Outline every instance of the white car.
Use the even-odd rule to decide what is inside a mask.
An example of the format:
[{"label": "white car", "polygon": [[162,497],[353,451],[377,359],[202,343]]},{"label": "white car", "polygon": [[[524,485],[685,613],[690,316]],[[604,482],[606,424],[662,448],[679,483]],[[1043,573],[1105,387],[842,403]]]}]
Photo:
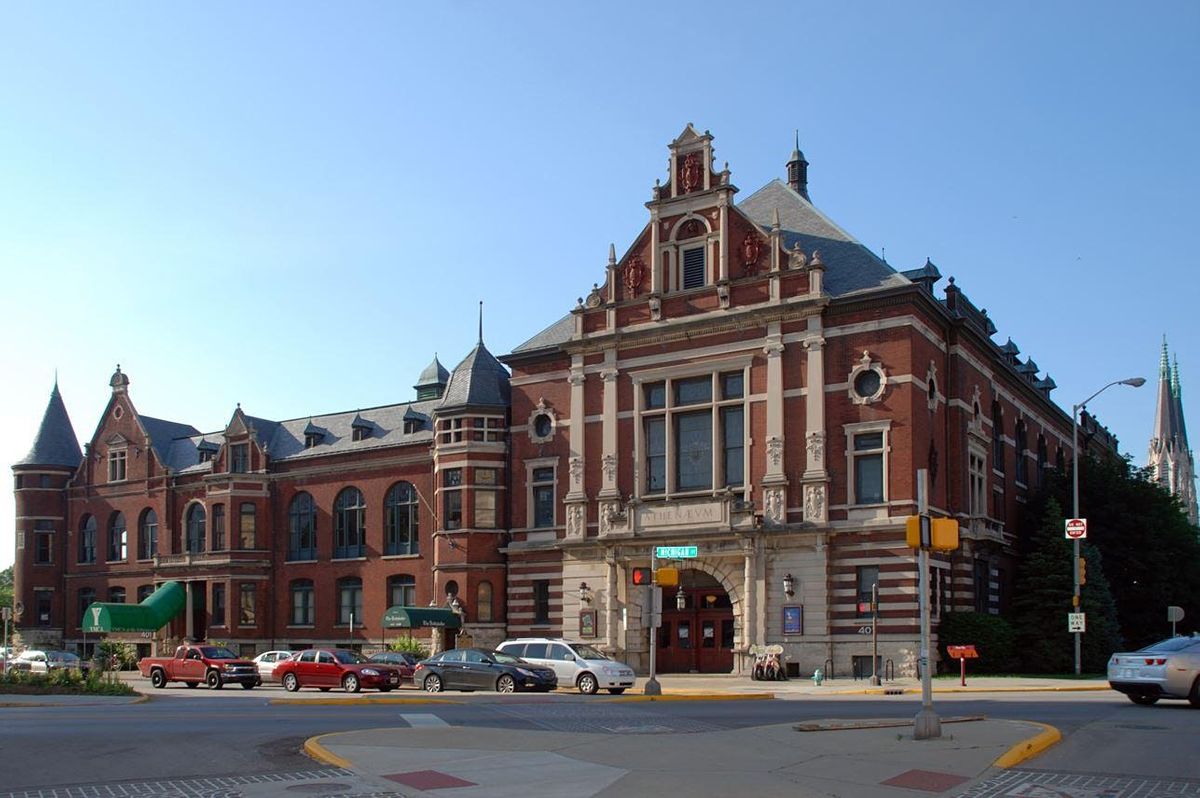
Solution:
[{"label": "white car", "polygon": [[263,683],[267,683],[276,681],[273,676],[274,669],[277,664],[289,660],[297,652],[278,650],[276,651],[268,651],[258,655],[252,660],[257,667],[260,679]]},{"label": "white car", "polygon": [[8,669],[13,670],[23,670],[35,673],[48,673],[55,670],[73,670],[81,672],[86,675],[90,670],[92,664],[71,652],[56,650],[37,650],[27,649],[17,656],[8,661]]},{"label": "white car", "polygon": [[589,644],[549,638],[518,638],[503,642],[497,648],[501,651],[519,657],[532,664],[548,667],[555,671],[560,686],[575,685],[581,693],[593,694],[602,688],[613,694],[620,694],[635,684],[635,673],[628,665],[615,661]]}]

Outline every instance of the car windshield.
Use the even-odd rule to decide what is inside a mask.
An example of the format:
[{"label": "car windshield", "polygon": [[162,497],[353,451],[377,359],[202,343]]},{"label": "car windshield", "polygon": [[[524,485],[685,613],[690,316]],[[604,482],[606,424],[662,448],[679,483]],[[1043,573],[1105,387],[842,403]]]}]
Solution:
[{"label": "car windshield", "polygon": [[239,658],[232,651],[225,647],[207,646],[200,649],[204,657],[208,659],[221,660],[234,660]]},{"label": "car windshield", "polygon": [[344,650],[338,650],[333,652],[335,658],[339,663],[346,664],[359,664],[369,662],[366,658],[356,652]]},{"label": "car windshield", "polygon": [[578,643],[570,643],[577,655],[585,659],[594,660],[606,660],[610,659],[607,655],[590,645]]},{"label": "car windshield", "polygon": [[53,652],[48,655],[49,660],[60,662],[79,662],[80,658],[73,653],[67,652]]},{"label": "car windshield", "polygon": [[525,664],[522,659],[500,651],[491,651],[488,656],[495,662],[499,664]]},{"label": "car windshield", "polygon": [[1200,645],[1200,639],[1193,637],[1177,637],[1162,641],[1139,650],[1142,652],[1171,652],[1182,651],[1190,648],[1194,645]]}]

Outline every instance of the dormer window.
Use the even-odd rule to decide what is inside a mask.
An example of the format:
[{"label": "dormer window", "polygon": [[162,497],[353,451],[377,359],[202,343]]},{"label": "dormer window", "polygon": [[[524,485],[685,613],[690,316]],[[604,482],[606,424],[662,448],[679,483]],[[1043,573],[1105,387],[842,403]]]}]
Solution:
[{"label": "dormer window", "polygon": [[233,473],[247,473],[249,470],[249,444],[243,443],[234,445],[230,447],[230,471]]},{"label": "dormer window", "polygon": [[218,446],[208,441],[202,441],[197,447],[199,463],[207,463],[212,461],[219,448]]},{"label": "dormer window", "polygon": [[122,449],[110,451],[108,455],[108,482],[114,482],[124,481],[126,478],[126,451]]},{"label": "dormer window", "polygon": [[365,440],[371,436],[373,429],[373,425],[368,421],[357,414],[351,424],[352,430],[352,441],[359,441]]},{"label": "dormer window", "polygon": [[322,436],[315,433],[309,433],[305,435],[305,449],[312,448],[319,444]]},{"label": "dormer window", "polygon": [[361,441],[370,437],[370,432],[369,428],[359,426],[353,428],[352,435],[352,441]]},{"label": "dormer window", "polygon": [[403,434],[412,434],[421,430],[423,426],[422,422],[417,419],[405,419],[403,422]]}]

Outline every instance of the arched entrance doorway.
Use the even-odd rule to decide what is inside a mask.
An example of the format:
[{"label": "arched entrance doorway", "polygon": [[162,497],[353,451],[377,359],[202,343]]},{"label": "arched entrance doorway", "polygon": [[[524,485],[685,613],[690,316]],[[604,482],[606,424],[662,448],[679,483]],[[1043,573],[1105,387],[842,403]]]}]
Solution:
[{"label": "arched entrance doorway", "polygon": [[727,592],[711,574],[693,569],[680,570],[680,584],[677,590],[664,588],[662,624],[658,631],[656,669],[664,673],[676,672],[727,673],[733,670],[734,618],[731,600]]}]

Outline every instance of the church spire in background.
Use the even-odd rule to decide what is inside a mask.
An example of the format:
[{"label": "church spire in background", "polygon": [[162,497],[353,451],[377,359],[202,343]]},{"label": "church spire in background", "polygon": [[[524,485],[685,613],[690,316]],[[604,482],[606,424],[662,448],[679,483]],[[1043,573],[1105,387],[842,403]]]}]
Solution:
[{"label": "church spire in background", "polygon": [[1198,518],[1194,460],[1188,441],[1184,416],[1177,353],[1173,364],[1164,335],[1160,359],[1160,380],[1154,426],[1151,437],[1147,464],[1158,483],[1178,497],[1193,526],[1199,522]]}]

